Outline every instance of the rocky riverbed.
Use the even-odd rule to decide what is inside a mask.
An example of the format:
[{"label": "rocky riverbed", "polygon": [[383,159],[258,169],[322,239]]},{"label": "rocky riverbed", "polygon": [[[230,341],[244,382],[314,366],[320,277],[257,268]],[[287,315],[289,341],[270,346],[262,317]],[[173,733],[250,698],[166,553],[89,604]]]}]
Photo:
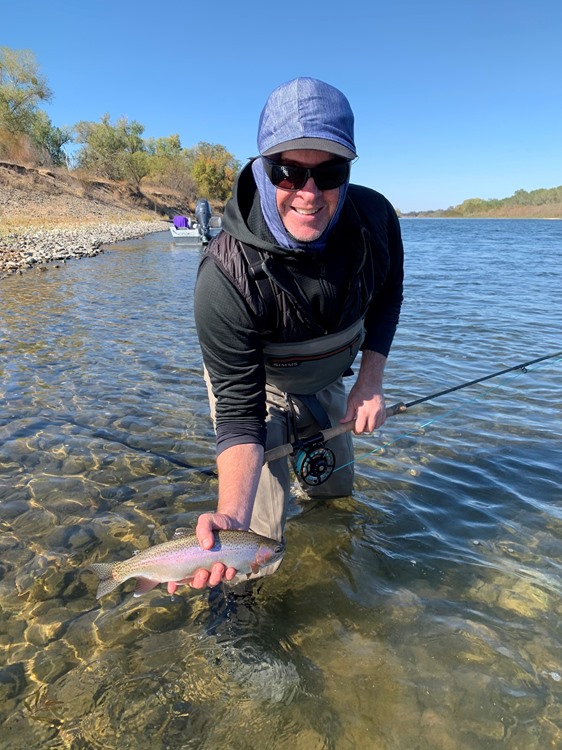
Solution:
[{"label": "rocky riverbed", "polygon": [[[101,182],[88,183],[44,169],[32,169],[10,164],[0,163],[0,279],[15,272],[21,272],[35,265],[94,256],[101,252],[105,245],[168,229],[169,223],[167,217],[156,213],[156,198],[153,211],[147,210],[145,197],[145,206],[133,203],[123,187]],[[165,210],[165,206],[159,205],[159,211]]]},{"label": "rocky riverbed", "polygon": [[118,223],[102,222],[73,227],[39,229],[31,228],[5,235],[0,237],[0,279],[14,272],[20,272],[37,264],[42,264],[54,261],[63,261],[94,256],[101,252],[104,245],[142,236],[147,234],[167,230],[168,224],[164,221],[140,221],[136,220]]}]

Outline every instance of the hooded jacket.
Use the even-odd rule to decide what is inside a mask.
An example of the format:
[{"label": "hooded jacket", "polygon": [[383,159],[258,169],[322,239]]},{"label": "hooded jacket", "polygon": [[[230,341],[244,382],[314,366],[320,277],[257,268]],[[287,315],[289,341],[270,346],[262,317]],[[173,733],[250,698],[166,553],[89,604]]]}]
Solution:
[{"label": "hooded jacket", "polygon": [[250,163],[240,175],[224,215],[222,232],[207,246],[200,265],[195,291],[195,319],[204,361],[216,399],[217,452],[239,443],[265,443],[266,375],[264,348],[268,342],[286,343],[308,341],[343,331],[360,319],[364,319],[365,335],[362,348],[388,354],[398,322],[402,298],[403,254],[399,223],[394,209],[379,192],[350,184],[340,217],[322,252],[310,252],[302,248],[284,248],[277,245],[264,219]]}]

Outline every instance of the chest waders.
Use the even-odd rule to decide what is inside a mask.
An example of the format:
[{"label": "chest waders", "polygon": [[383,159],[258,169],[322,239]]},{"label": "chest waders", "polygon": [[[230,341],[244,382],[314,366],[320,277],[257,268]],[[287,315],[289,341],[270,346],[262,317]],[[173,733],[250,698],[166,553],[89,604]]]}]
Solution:
[{"label": "chest waders", "polygon": [[295,399],[305,406],[312,415],[320,431],[332,426],[325,410],[315,394],[339,379],[350,367],[356,357],[364,337],[363,318],[343,331],[300,342],[277,343],[265,342],[263,350],[266,375],[266,381],[284,393],[287,399],[290,430],[294,438],[294,451],[291,457],[296,472],[306,485],[316,486],[326,481],[331,475],[335,466],[334,452],[327,446],[319,433],[307,438],[299,438],[294,407]]},{"label": "chest waders", "polygon": [[[287,415],[288,429],[293,438],[294,450],[291,456],[295,471],[301,480],[309,486],[318,486],[330,477],[335,467],[335,454],[325,443],[319,432],[309,438],[299,438],[294,403],[295,399],[306,407],[318,425],[320,431],[332,425],[324,408],[316,396],[318,392],[339,380],[350,368],[358,353],[364,338],[364,315],[343,330],[335,333],[311,337],[303,341],[289,342],[272,342],[263,337],[263,348],[266,382],[285,394],[288,406]],[[312,330],[322,331],[323,327],[318,324],[314,317],[309,303],[288,273],[279,276],[281,269],[275,269],[270,259],[264,257],[252,246],[241,243],[250,275],[254,280],[269,313],[273,331],[283,325],[275,295],[280,289],[296,304],[300,315],[309,325]]]}]

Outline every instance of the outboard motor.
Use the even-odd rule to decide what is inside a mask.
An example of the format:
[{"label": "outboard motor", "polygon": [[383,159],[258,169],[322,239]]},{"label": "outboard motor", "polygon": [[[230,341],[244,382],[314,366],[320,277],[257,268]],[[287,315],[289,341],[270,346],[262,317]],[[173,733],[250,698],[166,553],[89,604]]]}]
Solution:
[{"label": "outboard motor", "polygon": [[211,216],[211,209],[209,203],[206,199],[199,199],[196,204],[195,213],[197,218],[200,236],[204,244],[210,241],[209,224]]}]

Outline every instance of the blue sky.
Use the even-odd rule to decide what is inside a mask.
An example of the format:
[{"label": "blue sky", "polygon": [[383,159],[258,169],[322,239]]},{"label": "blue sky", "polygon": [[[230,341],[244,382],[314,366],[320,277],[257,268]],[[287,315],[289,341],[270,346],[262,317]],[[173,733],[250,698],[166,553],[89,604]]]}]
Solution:
[{"label": "blue sky", "polygon": [[165,3],[124,0],[5,0],[0,17],[0,46],[32,50],[55,98],[45,108],[55,125],[72,125],[81,120],[98,121],[104,113],[141,122],[147,138],[179,134],[183,145],[190,148],[202,140],[223,145],[241,161],[255,154],[258,116],[271,89],[301,74],[320,78],[340,88],[348,97],[356,116],[356,144],[360,157],[353,167],[352,180],[382,191],[401,211],[447,208],[471,197],[502,198],[516,191],[562,185],[562,2],[558,0],[404,0],[396,2],[373,0],[310,0],[300,3],[271,3],[266,0],[217,0],[207,3],[170,0]]}]

